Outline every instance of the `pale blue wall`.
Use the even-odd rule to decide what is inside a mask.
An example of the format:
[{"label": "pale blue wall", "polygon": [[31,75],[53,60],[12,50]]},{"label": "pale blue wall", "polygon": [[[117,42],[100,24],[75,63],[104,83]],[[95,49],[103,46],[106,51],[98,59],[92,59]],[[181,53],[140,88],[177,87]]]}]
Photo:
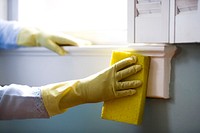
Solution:
[{"label": "pale blue wall", "polygon": [[[192,45],[178,45],[178,53],[172,61],[172,74],[170,87],[170,91],[171,99],[167,100],[157,99],[147,99],[146,104],[144,118],[142,126],[137,126],[121,123],[104,120],[103,121],[100,117],[102,103],[97,104],[83,105],[73,108],[64,114],[54,117],[50,119],[23,120],[7,121],[0,121],[0,133],[38,133],[42,132],[55,133],[55,132],[60,133],[120,133],[150,133],[148,132],[157,133],[196,133],[200,132],[200,45],[190,44]],[[34,85],[38,85],[54,81],[55,77],[58,81],[64,79],[63,75],[68,73],[65,70],[55,69],[56,67],[61,68],[53,63],[57,59],[51,58],[52,64],[53,65],[49,66],[51,63],[45,62],[47,63],[39,62],[41,67],[36,66],[30,70],[36,71],[36,74],[31,75],[25,68],[23,75],[30,75],[29,79],[22,77],[22,79],[12,79],[12,73],[19,76],[20,74],[15,71],[17,70],[10,70],[8,74],[11,76],[5,76],[6,72],[1,69],[6,69],[4,65],[0,64],[0,74],[0,78],[3,79],[0,83],[3,84],[12,82],[23,83]],[[105,60],[108,62],[107,58],[101,57],[103,58],[97,61],[93,58],[89,58],[90,61],[97,64],[97,65],[101,63]],[[28,57],[24,58],[24,60],[28,60],[33,62],[37,63],[38,56],[32,58],[32,60]],[[84,64],[79,67],[83,69],[78,71],[82,71],[85,69],[93,69],[88,67],[88,65]],[[40,69],[44,70],[41,72],[44,76],[36,75],[39,73]],[[4,59],[0,57],[1,63],[7,63],[10,61],[1,61]],[[23,66],[22,64],[18,64],[17,68]],[[43,78],[48,74],[48,80]],[[69,66],[64,63],[66,66],[66,70]],[[73,78],[79,77],[76,74]],[[94,70],[90,70],[91,74]],[[82,60],[84,63],[84,57]],[[49,67],[51,68],[44,68]]]}]

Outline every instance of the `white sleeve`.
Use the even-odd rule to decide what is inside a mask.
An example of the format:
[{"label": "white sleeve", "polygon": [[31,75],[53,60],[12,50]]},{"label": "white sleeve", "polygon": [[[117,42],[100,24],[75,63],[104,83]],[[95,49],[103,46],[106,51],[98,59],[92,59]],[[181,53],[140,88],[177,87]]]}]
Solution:
[{"label": "white sleeve", "polygon": [[20,119],[42,118],[49,118],[49,116],[45,108],[41,95],[41,91],[39,87],[31,87],[23,85],[22,85],[10,84],[12,85],[0,87],[0,120]]},{"label": "white sleeve", "polygon": [[11,49],[21,47],[17,45],[17,37],[22,27],[18,22],[14,21],[5,21],[0,19],[0,49]]}]

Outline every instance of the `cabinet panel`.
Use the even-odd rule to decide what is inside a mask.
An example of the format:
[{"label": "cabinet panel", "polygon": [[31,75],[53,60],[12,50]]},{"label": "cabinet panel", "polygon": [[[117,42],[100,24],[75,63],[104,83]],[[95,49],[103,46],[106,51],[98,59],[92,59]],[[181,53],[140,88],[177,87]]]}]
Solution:
[{"label": "cabinet panel", "polygon": [[156,43],[167,43],[169,40],[169,33],[168,35],[169,29],[169,0],[151,0],[153,1],[145,0],[137,0],[135,3],[135,10],[136,14],[135,19],[135,42],[139,42]]},{"label": "cabinet panel", "polygon": [[199,25],[200,19],[200,4],[199,0],[176,0],[176,8],[175,25],[175,43],[190,42],[200,42],[200,36],[199,38],[200,32],[200,23]]}]

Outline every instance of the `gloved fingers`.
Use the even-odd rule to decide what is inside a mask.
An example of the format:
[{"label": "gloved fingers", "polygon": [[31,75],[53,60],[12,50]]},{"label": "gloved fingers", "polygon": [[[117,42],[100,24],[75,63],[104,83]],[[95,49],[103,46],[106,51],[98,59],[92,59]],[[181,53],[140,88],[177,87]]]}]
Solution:
[{"label": "gloved fingers", "polygon": [[68,52],[63,49],[65,48],[61,48],[63,47],[57,45],[57,44],[50,40],[51,41],[47,41],[47,44],[44,44],[42,45],[49,49],[53,51],[62,56],[66,55],[67,53]]},{"label": "gloved fingers", "polygon": [[130,64],[136,63],[137,59],[137,57],[136,56],[132,56],[127,58],[126,58],[114,64],[116,68],[116,71],[118,71],[126,67],[132,65]]},{"label": "gloved fingers", "polygon": [[59,34],[52,35],[51,40],[52,38],[52,42],[53,40],[56,44],[66,46],[77,46],[77,43],[75,41],[74,37],[73,37],[69,35],[58,33]]},{"label": "gloved fingers", "polygon": [[118,82],[116,86],[116,91],[124,90],[136,88],[142,85],[142,81],[138,80],[134,80],[132,81],[128,81]]},{"label": "gloved fingers", "polygon": [[127,68],[121,70],[116,73],[116,77],[117,81],[119,81],[132,75],[135,74],[142,69],[141,65],[134,65],[130,66]]},{"label": "gloved fingers", "polygon": [[87,40],[80,39],[73,36],[68,35],[63,33],[63,35],[61,32],[60,34],[56,34],[52,36],[53,41],[55,41],[58,45],[77,46],[91,45],[91,42]]},{"label": "gloved fingers", "polygon": [[121,97],[130,96],[135,94],[136,92],[136,90],[134,89],[129,89],[127,90],[117,91],[116,94],[116,96],[120,98]]}]

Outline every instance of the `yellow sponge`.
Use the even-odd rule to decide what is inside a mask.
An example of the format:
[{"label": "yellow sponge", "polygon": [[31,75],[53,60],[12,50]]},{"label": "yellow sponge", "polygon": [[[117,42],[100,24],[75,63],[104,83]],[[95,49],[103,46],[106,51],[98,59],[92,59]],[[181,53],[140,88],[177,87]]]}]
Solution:
[{"label": "yellow sponge", "polygon": [[129,57],[133,55],[137,56],[137,58],[138,60],[136,64],[138,64],[142,65],[142,70],[136,74],[132,76],[127,78],[126,80],[131,80],[138,79],[142,81],[142,86],[136,89],[137,91],[135,95],[122,98],[116,99],[110,101],[104,102],[104,104],[102,108],[102,112],[101,117],[104,119],[112,120],[137,125],[141,124],[142,120],[143,113],[144,111],[144,107],[146,96],[147,81],[148,77],[149,63],[150,58],[149,57],[140,55],[133,52],[113,51],[112,54],[111,61],[111,65],[125,58]]}]

